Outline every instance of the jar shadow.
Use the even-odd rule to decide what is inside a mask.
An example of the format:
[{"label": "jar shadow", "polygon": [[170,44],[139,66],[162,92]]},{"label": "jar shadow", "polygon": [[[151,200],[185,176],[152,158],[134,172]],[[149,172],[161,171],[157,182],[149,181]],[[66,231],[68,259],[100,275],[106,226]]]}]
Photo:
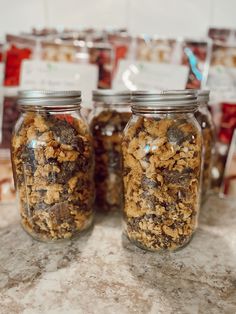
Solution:
[{"label": "jar shadow", "polygon": [[75,263],[79,263],[83,252],[86,248],[94,228],[93,224],[88,230],[83,232],[76,238],[71,240],[67,240],[50,243],[40,242],[30,237],[21,226],[19,222],[14,221],[7,226],[0,229],[0,244],[1,248],[0,261],[0,291],[4,291],[11,288],[17,287],[23,283],[25,288],[34,286],[41,277],[43,277],[44,273],[55,272],[63,268],[66,268]]},{"label": "jar shadow", "polygon": [[232,313],[236,311],[236,256],[234,250],[236,242],[235,222],[236,224],[235,210],[233,204],[228,202],[227,204],[222,200],[209,198],[201,212],[199,228],[190,243],[184,249],[171,253],[167,252],[159,253],[148,252],[136,247],[124,236],[122,238],[123,253],[125,257],[125,262],[134,281],[136,286],[141,288],[145,297],[147,313]]},{"label": "jar shadow", "polygon": [[117,228],[117,226],[121,225],[122,217],[122,213],[119,211],[115,211],[107,212],[97,211],[95,214],[95,225],[102,225],[106,227],[112,227]]}]

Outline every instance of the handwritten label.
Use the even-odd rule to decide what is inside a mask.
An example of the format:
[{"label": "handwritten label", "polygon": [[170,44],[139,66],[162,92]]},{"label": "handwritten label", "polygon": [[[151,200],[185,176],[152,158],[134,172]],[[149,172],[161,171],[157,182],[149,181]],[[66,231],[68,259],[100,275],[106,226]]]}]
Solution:
[{"label": "handwritten label", "polygon": [[208,87],[211,91],[211,103],[215,103],[231,99],[235,100],[236,96],[236,68],[231,67],[227,67],[220,65],[215,65],[217,66],[212,66],[210,67],[208,79],[207,84]]},{"label": "handwritten label", "polygon": [[113,88],[119,90],[125,89],[132,90],[152,90],[175,89],[184,89],[186,86],[189,70],[187,66],[182,65],[160,64],[152,62],[135,61],[127,60],[121,60],[118,65],[118,68],[114,80],[113,84]]},{"label": "handwritten label", "polygon": [[20,89],[27,89],[25,90],[34,89],[59,90],[81,90],[83,102],[86,106],[91,104],[91,91],[97,88],[98,74],[98,69],[96,65],[84,64],[74,64],[62,62],[53,62],[34,60],[24,60],[22,64],[20,82]]}]

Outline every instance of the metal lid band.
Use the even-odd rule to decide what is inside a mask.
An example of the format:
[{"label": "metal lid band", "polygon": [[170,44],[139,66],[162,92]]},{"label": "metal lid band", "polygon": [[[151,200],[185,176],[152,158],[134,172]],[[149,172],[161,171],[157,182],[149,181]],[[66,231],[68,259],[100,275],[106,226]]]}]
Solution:
[{"label": "metal lid band", "polygon": [[198,90],[198,102],[202,102],[201,103],[203,102],[208,103],[209,101],[210,91],[208,90]]},{"label": "metal lid band", "polygon": [[59,107],[74,105],[80,105],[81,101],[81,92],[79,91],[63,91],[41,90],[26,90],[24,91],[20,91],[18,94],[18,104],[24,106],[40,106],[55,107]]}]

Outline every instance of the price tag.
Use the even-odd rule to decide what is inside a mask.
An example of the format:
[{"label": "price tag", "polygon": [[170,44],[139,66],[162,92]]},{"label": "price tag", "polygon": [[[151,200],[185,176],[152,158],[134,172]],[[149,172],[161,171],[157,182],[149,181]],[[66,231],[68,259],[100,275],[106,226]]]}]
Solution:
[{"label": "price tag", "polygon": [[152,62],[137,61],[125,60],[120,60],[113,84],[113,88],[117,90],[127,89],[130,90],[152,90],[175,89],[185,89],[188,77],[189,70],[187,66],[184,65],[160,64]]},{"label": "price tag", "polygon": [[86,105],[91,105],[91,94],[93,90],[97,88],[98,76],[98,69],[96,65],[86,64],[76,64],[61,62],[54,62],[34,60],[24,60],[21,67],[20,85],[20,89],[26,89],[24,90],[34,89],[57,90],[81,90],[82,94],[83,103]]}]

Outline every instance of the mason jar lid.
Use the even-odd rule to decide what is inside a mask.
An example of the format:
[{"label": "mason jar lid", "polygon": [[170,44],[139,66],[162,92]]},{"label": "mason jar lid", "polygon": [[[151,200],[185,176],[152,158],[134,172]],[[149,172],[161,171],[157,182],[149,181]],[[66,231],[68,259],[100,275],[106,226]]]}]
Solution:
[{"label": "mason jar lid", "polygon": [[81,101],[81,91],[70,90],[66,91],[62,91],[42,90],[25,90],[23,91],[19,91],[18,96],[18,104],[24,106],[36,106],[57,107],[71,105],[80,105]]},{"label": "mason jar lid", "polygon": [[207,102],[205,103],[209,102],[209,100],[210,90],[198,90],[198,102]]},{"label": "mason jar lid", "polygon": [[96,90],[92,92],[94,102],[102,102],[106,104],[123,103],[129,103],[131,99],[131,92],[126,90],[124,91],[118,91],[110,89],[106,89],[102,90]]},{"label": "mason jar lid", "polygon": [[170,111],[178,110],[193,111],[198,107],[197,98],[197,90],[189,89],[184,90],[173,90],[151,91],[136,91],[132,92],[131,100],[132,106],[133,111],[149,111],[157,109],[158,110],[166,110],[164,111],[172,110]]}]

